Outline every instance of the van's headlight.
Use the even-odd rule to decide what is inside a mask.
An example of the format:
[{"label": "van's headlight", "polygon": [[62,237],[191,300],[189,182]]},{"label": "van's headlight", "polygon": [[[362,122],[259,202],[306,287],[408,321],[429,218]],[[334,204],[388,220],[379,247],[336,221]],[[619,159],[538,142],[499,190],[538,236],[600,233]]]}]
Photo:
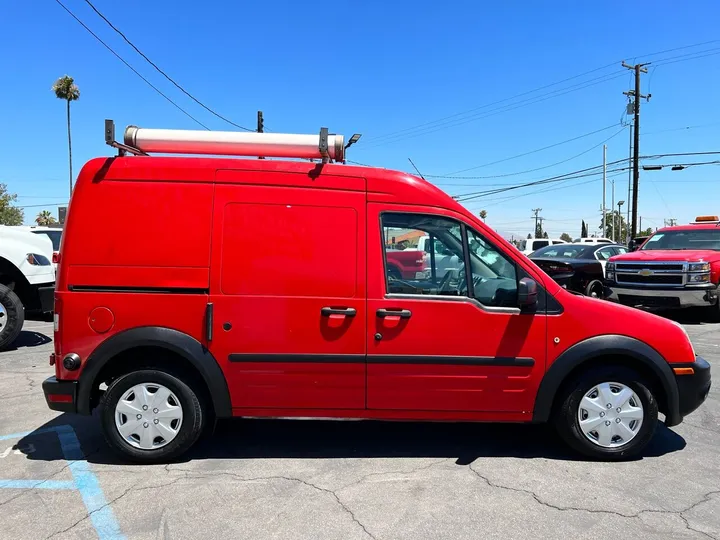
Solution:
[{"label": "van's headlight", "polygon": [[609,280],[615,280],[615,263],[613,262],[609,262],[607,263],[606,264],[606,278]]},{"label": "van's headlight", "polygon": [[26,254],[26,259],[29,264],[35,266],[47,266],[51,265],[50,260],[46,257],[42,255],[32,253]]}]

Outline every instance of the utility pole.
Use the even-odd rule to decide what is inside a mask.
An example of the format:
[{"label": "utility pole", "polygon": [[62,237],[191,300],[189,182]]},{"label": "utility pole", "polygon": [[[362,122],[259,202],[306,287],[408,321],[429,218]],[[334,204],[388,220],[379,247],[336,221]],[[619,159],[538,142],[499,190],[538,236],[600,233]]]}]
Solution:
[{"label": "utility pole", "polygon": [[639,127],[640,119],[640,103],[641,99],[649,99],[651,95],[644,96],[640,92],[640,77],[641,73],[647,73],[647,68],[643,67],[650,63],[632,65],[631,66],[623,62],[622,66],[635,71],[635,89],[624,93],[626,96],[633,96],[634,100],[634,137],[633,160],[633,178],[632,211],[631,239],[635,238],[637,231],[637,211],[638,197],[639,175],[639,139],[640,131]]},{"label": "utility pole", "polygon": [[530,210],[534,213],[535,224],[535,228],[533,236],[537,239],[538,231],[539,231],[538,226],[538,222],[542,223],[543,218],[539,216],[539,212],[543,210],[540,208]]},{"label": "utility pole", "polygon": [[[629,204],[632,199],[632,177],[633,133],[633,126],[630,124],[628,164],[628,195],[627,200]],[[628,244],[629,240],[630,212],[631,205],[628,204],[626,214],[626,232],[623,241],[624,244]]]},{"label": "utility pole", "polygon": [[602,232],[602,236],[606,236],[606,154],[607,146],[603,144],[603,175],[602,204],[601,208],[602,214],[601,226]]},{"label": "utility pole", "polygon": [[[643,229],[642,228],[642,216],[639,216],[639,228],[642,232]],[[634,239],[634,236],[633,237]]]}]

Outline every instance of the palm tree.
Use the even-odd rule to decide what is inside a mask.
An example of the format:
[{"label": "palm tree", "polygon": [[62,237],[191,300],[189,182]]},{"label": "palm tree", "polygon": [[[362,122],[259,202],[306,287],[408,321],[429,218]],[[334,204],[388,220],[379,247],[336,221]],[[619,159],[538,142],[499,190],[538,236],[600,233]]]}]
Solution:
[{"label": "palm tree", "polygon": [[484,210],[480,210],[479,215],[479,216],[483,221],[484,222],[486,218],[487,214],[487,211],[483,209]]},{"label": "palm tree", "polygon": [[39,212],[35,220],[38,226],[49,226],[54,225],[57,223],[51,212],[47,210],[42,210],[44,211]]},{"label": "palm tree", "polygon": [[72,186],[73,182],[72,163],[71,129],[70,118],[70,105],[71,101],[79,100],[80,92],[72,77],[65,75],[57,80],[52,87],[52,89],[58,99],[66,100],[67,104],[67,121],[68,137],[69,159],[69,173],[70,195],[72,195]]}]

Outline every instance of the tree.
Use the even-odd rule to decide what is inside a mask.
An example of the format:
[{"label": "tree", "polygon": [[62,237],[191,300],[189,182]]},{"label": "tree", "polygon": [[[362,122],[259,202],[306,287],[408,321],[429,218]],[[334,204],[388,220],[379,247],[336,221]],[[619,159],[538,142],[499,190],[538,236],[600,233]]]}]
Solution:
[{"label": "tree", "polygon": [[8,193],[6,184],[0,184],[0,224],[13,226],[22,225],[24,218],[24,213],[23,209],[12,205],[11,203],[15,202],[17,198],[16,194]]},{"label": "tree", "polygon": [[487,216],[487,211],[483,209],[484,210],[480,210],[479,215],[480,219],[481,218],[484,223]]},{"label": "tree", "polygon": [[627,237],[627,224],[622,214],[616,210],[611,211],[609,209],[606,213],[605,223],[606,229],[602,232],[602,219],[600,225],[601,233],[604,237],[612,239],[618,242],[623,242]]},{"label": "tree", "polygon": [[581,238],[587,238],[588,236],[588,231],[587,224],[582,219],[581,232]]},{"label": "tree", "polygon": [[69,161],[69,173],[70,195],[72,195],[73,174],[72,171],[72,155],[71,134],[70,111],[70,102],[80,99],[80,92],[72,77],[65,75],[57,80],[52,87],[52,89],[58,99],[66,100],[67,108],[67,123],[68,139]]},{"label": "tree", "polygon": [[50,211],[44,210],[39,213],[35,219],[35,222],[40,226],[54,226],[59,224]]},{"label": "tree", "polygon": [[541,237],[545,239],[549,238],[547,231],[543,231],[543,236]]},{"label": "tree", "polygon": [[647,229],[638,231],[637,236],[648,236],[652,235],[654,231],[653,231],[652,227],[648,227]]},{"label": "tree", "polygon": [[565,240],[564,241],[569,243],[573,242],[573,238],[567,233],[562,233],[560,237],[561,240]]}]

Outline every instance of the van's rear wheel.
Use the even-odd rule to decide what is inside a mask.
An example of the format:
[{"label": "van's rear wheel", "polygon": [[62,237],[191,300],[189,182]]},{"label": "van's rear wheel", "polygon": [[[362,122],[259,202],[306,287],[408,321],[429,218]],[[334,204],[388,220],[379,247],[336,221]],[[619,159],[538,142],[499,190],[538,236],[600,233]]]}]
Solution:
[{"label": "van's rear wheel", "polygon": [[0,349],[4,349],[10,346],[18,337],[22,329],[24,322],[24,307],[21,301],[14,291],[4,285],[0,285]]},{"label": "van's rear wheel", "polygon": [[604,460],[622,460],[638,455],[653,437],[657,423],[658,407],[656,399],[637,373],[624,367],[607,366],[590,370],[584,373],[569,385],[555,414],[555,424],[562,438],[575,450],[589,457]]},{"label": "van's rear wheel", "polygon": [[102,426],[107,443],[125,457],[137,462],[146,463],[166,462],[179,456],[190,448],[200,436],[205,420],[205,414],[201,403],[193,389],[180,379],[167,372],[153,369],[137,371],[123,376],[115,380],[104,394],[100,404]]}]

